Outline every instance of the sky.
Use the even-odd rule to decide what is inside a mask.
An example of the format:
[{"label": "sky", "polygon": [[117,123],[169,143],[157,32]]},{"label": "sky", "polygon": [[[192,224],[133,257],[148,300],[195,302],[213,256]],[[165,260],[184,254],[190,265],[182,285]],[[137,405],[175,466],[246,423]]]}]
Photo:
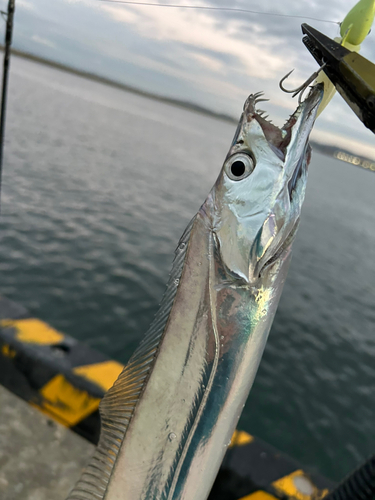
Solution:
[{"label": "sky", "polygon": [[[191,102],[235,117],[239,116],[246,96],[262,90],[271,101],[261,106],[280,127],[297,106],[297,102],[279,89],[278,83],[285,74],[295,67],[294,73],[284,84],[293,88],[308,78],[317,68],[317,64],[302,43],[301,23],[306,22],[331,37],[339,36],[339,24],[357,0],[287,0],[281,1],[227,0],[160,0],[160,3],[170,3],[182,5],[241,8],[288,16],[303,16],[299,18],[226,11],[129,5],[100,0],[16,0],[16,7],[13,44],[15,48],[124,83],[146,91]],[[357,154],[375,159],[375,136],[364,127],[340,96],[336,96],[318,119],[312,137],[321,143],[332,144],[350,149]],[[375,62],[375,28],[363,43],[361,54]],[[7,1],[0,0],[1,9],[6,10]],[[324,22],[309,19],[309,17],[330,21]],[[159,0],[148,0],[155,3]]]}]

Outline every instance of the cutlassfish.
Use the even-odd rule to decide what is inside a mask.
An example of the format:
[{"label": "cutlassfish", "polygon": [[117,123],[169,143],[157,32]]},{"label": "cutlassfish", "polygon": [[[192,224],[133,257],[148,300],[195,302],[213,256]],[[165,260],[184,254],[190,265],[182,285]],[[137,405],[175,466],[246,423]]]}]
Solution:
[{"label": "cutlassfish", "polygon": [[322,84],[314,87],[281,130],[266,120],[255,106],[262,100],[262,93],[251,95],[246,102],[233,141],[218,178],[208,197],[186,229],[178,245],[169,281],[158,312],[145,337],[102,402],[100,408],[102,425],[100,441],[92,459],[67,500],[203,500],[207,498],[255,377],[284,284],[291,255],[291,248],[299,221],[304,196],[311,151],[308,140],[323,93]]}]

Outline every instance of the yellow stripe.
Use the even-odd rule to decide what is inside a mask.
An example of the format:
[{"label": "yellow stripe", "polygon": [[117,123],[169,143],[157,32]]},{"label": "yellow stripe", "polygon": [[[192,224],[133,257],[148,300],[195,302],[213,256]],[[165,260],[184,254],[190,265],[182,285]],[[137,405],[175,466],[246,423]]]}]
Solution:
[{"label": "yellow stripe", "polygon": [[277,500],[277,498],[263,491],[257,491],[238,500]]},{"label": "yellow stripe", "polygon": [[123,365],[115,361],[110,360],[110,361],[77,367],[73,369],[73,373],[93,382],[101,387],[106,391],[110,389],[116,380],[123,369]]},{"label": "yellow stripe", "polygon": [[278,490],[294,499],[299,500],[312,500],[312,498],[316,498],[318,492],[315,486],[305,474],[302,470],[298,470],[272,483],[273,487]]},{"label": "yellow stripe", "polygon": [[236,430],[233,435],[230,443],[229,448],[236,446],[242,446],[248,444],[253,441],[254,437],[244,431],[240,431]]},{"label": "yellow stripe", "polygon": [[1,351],[2,355],[10,358],[14,358],[16,355],[16,351],[7,344],[4,344],[1,349]]},{"label": "yellow stripe", "polygon": [[0,327],[4,328],[9,327],[14,328],[16,332],[15,336],[17,340],[27,343],[33,343],[45,345],[54,344],[62,342],[64,338],[64,335],[42,321],[32,318],[28,319],[16,320],[0,320]]},{"label": "yellow stripe", "polygon": [[85,391],[80,390],[75,387],[69,382],[65,378],[61,373],[51,379],[40,391],[40,393],[44,399],[41,409],[44,413],[49,415],[62,424],[69,427],[75,425],[93,412],[98,408],[101,399],[92,397]]}]

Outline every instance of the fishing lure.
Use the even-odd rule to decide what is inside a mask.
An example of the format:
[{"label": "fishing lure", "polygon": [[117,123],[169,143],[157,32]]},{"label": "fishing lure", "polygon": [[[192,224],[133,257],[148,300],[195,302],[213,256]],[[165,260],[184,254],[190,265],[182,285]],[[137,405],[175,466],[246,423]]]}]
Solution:
[{"label": "fishing lure", "polygon": [[[360,0],[348,13],[340,25],[340,37],[336,37],[334,40],[353,52],[359,52],[361,48],[362,43],[370,31],[375,15],[375,0]],[[327,106],[332,99],[336,92],[335,86],[333,84],[322,70],[324,70],[325,64],[323,63],[318,70],[311,75],[302,85],[294,89],[288,89],[284,87],[284,82],[294,70],[291,71],[282,78],[279,84],[280,88],[285,92],[293,94],[294,97],[299,94],[299,101],[301,100],[304,92],[313,81],[315,84],[324,83],[324,95],[317,114],[318,117]]]}]

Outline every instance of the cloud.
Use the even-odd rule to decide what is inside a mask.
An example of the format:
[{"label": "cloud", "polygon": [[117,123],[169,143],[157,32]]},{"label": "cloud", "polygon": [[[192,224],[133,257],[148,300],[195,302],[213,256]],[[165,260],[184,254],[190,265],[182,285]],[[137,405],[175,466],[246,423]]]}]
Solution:
[{"label": "cloud", "polygon": [[[265,107],[271,118],[281,125],[296,106],[296,102],[279,90],[278,81],[294,66],[296,71],[287,82],[288,86],[300,85],[317,67],[316,62],[307,52],[301,41],[301,19],[230,12],[122,5],[95,0],[16,0],[25,7],[17,12],[15,32],[15,45],[45,57],[51,57],[51,47],[56,60],[153,92],[199,104],[237,117],[248,93],[263,90],[271,100]],[[355,0],[313,0],[309,3],[292,0],[276,3],[272,0],[262,0],[261,4],[244,0],[204,0],[204,5],[250,8],[270,13],[313,17],[334,21],[342,19],[352,6]],[[342,100],[338,98],[327,107],[314,128],[334,140],[341,135],[351,141],[370,144],[373,140]],[[338,34],[338,25],[310,21],[312,25],[332,37]],[[375,60],[375,44],[371,43],[372,33],[363,45],[363,54],[371,60]],[[188,0],[189,4],[203,5],[199,0]]]},{"label": "cloud", "polygon": [[56,44],[46,38],[42,37],[38,35],[33,35],[31,38],[31,40],[42,45],[46,46],[50,48],[56,48]]},{"label": "cloud", "polygon": [[228,19],[225,27],[219,26],[211,12],[173,9],[151,8],[147,10],[143,7],[119,5],[103,5],[102,9],[116,21],[131,25],[142,37],[159,41],[178,42],[194,49],[196,48],[219,52],[232,57],[242,69],[250,75],[265,79],[274,77],[285,63],[285,58],[280,57],[272,48],[272,40],[259,40],[255,43],[258,36],[256,25],[249,27],[248,38],[239,39],[232,34],[237,33],[237,19]]},{"label": "cloud", "polygon": [[34,5],[30,0],[17,0],[17,11],[19,8],[31,11],[35,10],[35,6]]},{"label": "cloud", "polygon": [[190,55],[190,57],[197,60],[200,65],[201,65],[216,73],[219,73],[223,71],[224,65],[223,61],[220,61],[219,59],[211,57],[201,53],[193,52]]}]

